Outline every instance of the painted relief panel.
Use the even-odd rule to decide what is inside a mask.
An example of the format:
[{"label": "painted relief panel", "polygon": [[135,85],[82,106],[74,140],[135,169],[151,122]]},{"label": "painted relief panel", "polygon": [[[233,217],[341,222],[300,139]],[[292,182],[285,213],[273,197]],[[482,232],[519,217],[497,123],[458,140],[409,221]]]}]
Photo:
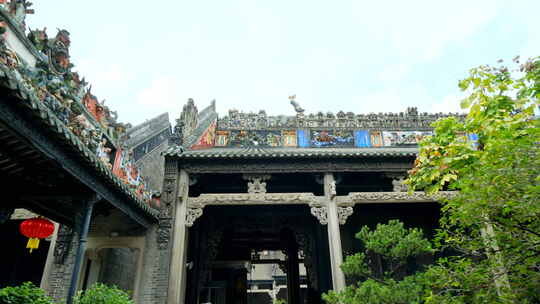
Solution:
[{"label": "painted relief panel", "polygon": [[296,131],[292,130],[293,131],[282,131],[283,145],[285,147],[297,147],[297,135]]},{"label": "painted relief panel", "polygon": [[261,147],[277,147],[282,145],[282,137],[280,131],[250,131],[243,130],[239,131],[231,131],[229,141],[229,146],[238,147],[260,146]]},{"label": "painted relief panel", "polygon": [[382,132],[378,131],[370,131],[370,140],[371,146],[375,147],[379,147],[383,146],[383,141]]},{"label": "painted relief panel", "polygon": [[199,139],[197,143],[192,146],[192,149],[200,149],[209,148],[213,146],[216,138],[216,121],[214,121],[203,134]]},{"label": "painted relief panel", "polygon": [[301,130],[297,130],[297,136],[298,146],[301,147],[306,148],[310,146],[310,140],[309,131],[300,129]]},{"label": "painted relief panel", "polygon": [[226,131],[221,130],[216,131],[215,140],[215,146],[220,147],[297,147],[298,143],[297,134],[295,130],[234,130]]},{"label": "painted relief panel", "polygon": [[216,131],[215,147],[216,146],[224,147],[228,145],[229,140],[229,136],[230,132],[228,131]]},{"label": "painted relief panel", "polygon": [[311,133],[311,143],[313,147],[354,147],[354,136],[352,130],[313,130]]},{"label": "painted relief panel", "polygon": [[408,146],[417,145],[422,138],[429,135],[434,134],[430,131],[383,131],[383,140],[384,146]]},{"label": "painted relief panel", "polygon": [[371,147],[371,143],[369,131],[367,130],[359,130],[355,131],[355,146],[358,147]]}]

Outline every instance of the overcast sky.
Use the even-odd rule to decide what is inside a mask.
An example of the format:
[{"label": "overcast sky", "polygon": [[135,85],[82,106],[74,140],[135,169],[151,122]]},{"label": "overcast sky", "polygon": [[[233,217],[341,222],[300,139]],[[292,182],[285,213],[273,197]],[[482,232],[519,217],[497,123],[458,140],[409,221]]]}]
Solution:
[{"label": "overcast sky", "polygon": [[119,113],[119,121],[137,124],[166,111],[176,118],[188,98],[193,98],[200,110],[215,99],[221,116],[232,108],[247,111],[265,109],[268,114],[295,114],[287,96],[297,94],[297,100],[308,113],[320,111],[352,111],[356,113],[403,111],[409,106],[417,106],[421,112],[458,111],[460,94],[457,82],[466,76],[469,69],[482,64],[494,64],[498,58],[509,62],[516,54],[525,57],[540,55],[540,1],[455,1],[384,1],[340,0],[328,1],[306,0],[190,0],[150,1],[96,0],[92,1],[56,0],[52,1],[36,0],[33,7],[37,12],[26,19],[31,28],[47,27],[50,37],[56,35],[56,28],[67,29],[71,34],[71,54],[75,69],[93,84],[93,93]]}]

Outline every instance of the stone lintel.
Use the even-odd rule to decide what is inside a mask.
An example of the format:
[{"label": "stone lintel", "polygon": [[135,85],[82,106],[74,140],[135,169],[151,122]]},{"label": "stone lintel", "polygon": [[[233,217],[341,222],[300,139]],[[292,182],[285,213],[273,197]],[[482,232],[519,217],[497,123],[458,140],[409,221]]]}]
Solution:
[{"label": "stone lintel", "polygon": [[198,197],[188,197],[188,206],[191,208],[201,208],[210,205],[287,205],[312,204],[324,200],[324,197],[318,197],[311,193],[238,193],[230,194],[202,194]]},{"label": "stone lintel", "polygon": [[341,206],[352,206],[356,204],[392,203],[413,203],[422,202],[426,203],[437,202],[443,199],[451,198],[458,193],[455,191],[442,191],[434,195],[428,195],[424,192],[418,191],[409,195],[407,192],[353,192],[346,196],[339,196],[335,198],[338,205]]}]

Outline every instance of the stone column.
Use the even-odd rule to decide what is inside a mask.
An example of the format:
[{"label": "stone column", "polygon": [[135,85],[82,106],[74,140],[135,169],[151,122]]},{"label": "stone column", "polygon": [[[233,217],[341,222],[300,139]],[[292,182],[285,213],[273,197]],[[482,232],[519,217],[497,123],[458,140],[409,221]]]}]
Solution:
[{"label": "stone column", "polygon": [[173,238],[170,268],[168,295],[167,304],[183,304],[185,301],[185,293],[187,280],[186,275],[187,252],[188,236],[188,228],[186,225],[187,202],[189,183],[189,175],[183,170],[181,170],[178,186],[178,194],[175,201],[175,216],[173,230]]},{"label": "stone column", "polygon": [[336,186],[333,174],[331,173],[325,173],[324,178],[324,192],[327,203],[327,217],[328,225],[327,223],[330,256],[333,290],[338,291],[342,291],[345,287],[345,277],[343,272],[340,267],[343,262],[342,246],[340,232],[340,224],[338,214],[338,208],[334,198],[336,195]]}]

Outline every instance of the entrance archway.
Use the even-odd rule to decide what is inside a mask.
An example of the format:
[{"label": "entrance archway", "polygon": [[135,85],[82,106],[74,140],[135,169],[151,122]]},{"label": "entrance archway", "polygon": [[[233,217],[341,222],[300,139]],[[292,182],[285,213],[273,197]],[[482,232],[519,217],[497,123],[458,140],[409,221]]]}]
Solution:
[{"label": "entrance archway", "polygon": [[328,250],[320,250],[321,244],[327,244],[323,228],[311,214],[307,206],[207,206],[203,215],[190,230],[190,239],[188,255],[188,279],[186,303],[257,304],[271,303],[278,298],[286,300],[289,304],[312,303],[320,303],[320,293],[327,291],[330,284]]}]

